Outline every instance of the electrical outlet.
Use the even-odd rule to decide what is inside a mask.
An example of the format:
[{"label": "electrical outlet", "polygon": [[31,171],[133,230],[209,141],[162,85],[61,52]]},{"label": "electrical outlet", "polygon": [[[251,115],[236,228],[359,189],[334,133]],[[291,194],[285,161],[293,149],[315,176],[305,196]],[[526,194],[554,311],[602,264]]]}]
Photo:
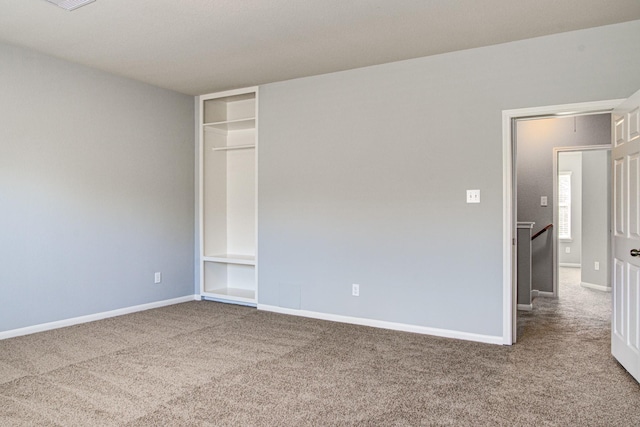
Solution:
[{"label": "electrical outlet", "polygon": [[467,190],[467,203],[480,203],[480,190]]},{"label": "electrical outlet", "polygon": [[571,248],[568,246],[566,247],[565,248],[565,253],[569,254],[571,252]]},{"label": "electrical outlet", "polygon": [[352,296],[359,297],[359,284],[352,284]]},{"label": "electrical outlet", "polygon": [[600,268],[600,266],[598,261],[595,261],[594,264],[594,268],[597,272]]},{"label": "electrical outlet", "polygon": [[161,283],[162,277],[162,276],[161,272],[155,272],[154,279],[154,283],[159,284],[157,283]]}]

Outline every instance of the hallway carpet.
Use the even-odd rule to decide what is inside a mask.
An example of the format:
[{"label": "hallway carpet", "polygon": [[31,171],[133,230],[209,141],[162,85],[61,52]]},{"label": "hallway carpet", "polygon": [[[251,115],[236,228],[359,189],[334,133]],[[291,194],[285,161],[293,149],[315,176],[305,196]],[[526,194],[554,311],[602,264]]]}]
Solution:
[{"label": "hallway carpet", "polygon": [[519,343],[511,347],[475,343],[281,315],[211,302],[191,302],[47,332],[0,341],[0,426],[367,426],[478,425],[617,426],[640,426],[640,387],[609,354],[609,295],[563,283],[560,300],[537,298],[532,312],[521,315]]}]

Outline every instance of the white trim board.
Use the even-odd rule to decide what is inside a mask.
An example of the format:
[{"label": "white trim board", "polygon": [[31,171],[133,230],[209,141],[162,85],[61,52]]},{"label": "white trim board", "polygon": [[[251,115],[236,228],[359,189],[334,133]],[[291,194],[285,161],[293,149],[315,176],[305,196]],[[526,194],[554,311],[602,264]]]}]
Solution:
[{"label": "white trim board", "polygon": [[512,120],[519,118],[556,115],[574,115],[591,112],[604,112],[612,109],[622,103],[623,99],[599,101],[505,110],[502,111],[503,146],[503,237],[503,333],[503,344],[510,345],[515,342],[515,336],[517,312],[517,303],[514,290],[515,278],[514,252],[515,224],[512,188],[514,183],[513,150],[513,141]]},{"label": "white trim board", "polygon": [[555,298],[557,296],[552,292],[546,291],[542,291],[536,290],[536,296],[539,297],[551,298]]},{"label": "white trim board", "polygon": [[531,304],[518,304],[517,307],[518,310],[523,311],[532,311],[533,309],[533,305]]},{"label": "white trim board", "polygon": [[581,264],[579,263],[559,263],[558,265],[559,267],[576,268],[581,268]]},{"label": "white trim board", "polygon": [[194,294],[182,297],[160,301],[134,306],[98,313],[72,318],[16,329],[0,332],[0,340],[26,335],[90,322],[123,315],[181,303],[195,300]]},{"label": "white trim board", "polygon": [[604,292],[611,292],[611,287],[591,283],[587,282],[581,282],[580,284],[582,287],[591,289]]},{"label": "white trim board", "polygon": [[257,309],[282,314],[304,317],[350,324],[421,334],[449,338],[493,344],[503,344],[503,338],[500,336],[494,336],[471,333],[427,327],[407,324],[370,319],[324,313],[311,311],[286,308],[262,304],[258,304]]},{"label": "white trim board", "polygon": [[539,297],[537,296],[544,297],[555,297],[554,293],[553,292],[545,291],[541,291],[533,289],[531,291],[531,297]]}]

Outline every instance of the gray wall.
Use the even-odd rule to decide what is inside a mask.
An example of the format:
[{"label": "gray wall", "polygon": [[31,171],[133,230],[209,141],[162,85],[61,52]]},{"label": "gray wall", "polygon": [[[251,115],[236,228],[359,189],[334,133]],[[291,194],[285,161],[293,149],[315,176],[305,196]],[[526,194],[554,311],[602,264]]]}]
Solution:
[{"label": "gray wall", "polygon": [[[0,332],[13,329],[193,294],[194,200],[193,191],[194,157],[193,98],[111,75],[12,46],[0,44],[0,80],[3,86],[0,101],[0,242]],[[163,282],[157,285],[152,282],[155,270],[163,273]]]},{"label": "gray wall", "polygon": [[[610,222],[610,211],[607,207],[610,199],[611,178],[610,171],[610,153],[606,151],[583,152],[583,220],[582,265],[581,278],[582,282],[606,287],[610,287],[610,272],[609,268],[610,242],[609,226]],[[594,265],[596,261],[600,263],[600,270],[595,270]]]},{"label": "gray wall", "polygon": [[[640,21],[622,24],[271,84],[260,87],[259,215],[259,303],[502,337],[502,245],[503,203],[502,110],[626,97],[640,88],[640,54],[635,45],[640,36]],[[465,189],[481,189],[481,204],[465,204]],[[360,297],[351,297],[351,283],[360,283]]]},{"label": "gray wall", "polygon": [[[517,221],[535,221],[534,233],[553,221],[553,148],[606,144],[610,143],[610,114],[575,117],[517,121]],[[553,239],[551,233],[545,233],[532,242],[532,289],[548,292],[553,292]],[[540,207],[540,196],[548,195],[548,207]]]},{"label": "gray wall", "polygon": [[[571,240],[559,240],[558,245],[558,264],[570,264],[573,266],[580,266],[581,260],[582,232],[582,152],[560,152],[558,155],[558,172],[571,171]],[[569,248],[570,252],[566,253],[566,248]],[[553,197],[549,195],[549,200]]]}]

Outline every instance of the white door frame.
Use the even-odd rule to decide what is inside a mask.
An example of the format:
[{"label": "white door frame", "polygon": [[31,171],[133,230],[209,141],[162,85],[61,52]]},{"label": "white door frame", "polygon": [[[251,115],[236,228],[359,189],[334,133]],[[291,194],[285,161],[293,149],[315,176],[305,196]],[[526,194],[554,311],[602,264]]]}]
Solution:
[{"label": "white door frame", "polygon": [[568,116],[596,112],[609,112],[624,101],[624,99],[609,100],[527,108],[507,110],[503,110],[502,115],[503,141],[503,345],[510,345],[516,342],[516,322],[517,318],[516,283],[515,243],[516,209],[514,205],[514,197],[515,171],[514,167],[515,151],[513,126],[515,119],[549,116]]}]

